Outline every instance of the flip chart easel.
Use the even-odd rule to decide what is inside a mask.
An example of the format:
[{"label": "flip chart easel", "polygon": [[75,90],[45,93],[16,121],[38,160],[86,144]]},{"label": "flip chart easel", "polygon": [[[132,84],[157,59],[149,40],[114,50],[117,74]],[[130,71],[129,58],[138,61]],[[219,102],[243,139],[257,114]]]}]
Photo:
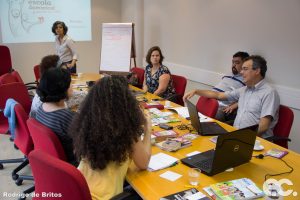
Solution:
[{"label": "flip chart easel", "polygon": [[135,46],[134,27],[134,23],[102,23],[102,40],[101,55],[100,70],[99,68],[100,73],[117,74],[125,75],[129,73],[131,65],[131,58],[134,62],[134,66],[136,66],[136,62],[135,57],[136,57]]}]

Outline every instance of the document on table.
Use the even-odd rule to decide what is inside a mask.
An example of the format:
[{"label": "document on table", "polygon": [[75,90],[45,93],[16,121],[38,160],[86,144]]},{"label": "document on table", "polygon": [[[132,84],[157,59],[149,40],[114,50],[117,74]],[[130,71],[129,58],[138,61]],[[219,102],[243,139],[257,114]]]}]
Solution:
[{"label": "document on table", "polygon": [[168,155],[164,153],[158,153],[156,154],[151,156],[151,158],[148,167],[149,171],[154,171],[166,168],[171,166],[177,163],[178,161],[178,159],[169,155]]}]

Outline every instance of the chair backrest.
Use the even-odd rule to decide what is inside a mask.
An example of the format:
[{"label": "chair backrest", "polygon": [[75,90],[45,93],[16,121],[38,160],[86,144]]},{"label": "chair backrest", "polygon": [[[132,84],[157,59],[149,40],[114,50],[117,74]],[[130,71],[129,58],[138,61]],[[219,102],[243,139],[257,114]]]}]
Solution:
[{"label": "chair backrest", "polygon": [[35,80],[36,83],[39,83],[40,75],[40,65],[35,65],[33,69],[34,70]]},{"label": "chair backrest", "polygon": [[23,154],[27,156],[33,149],[34,148],[32,139],[29,132],[26,122],[28,118],[28,113],[26,113],[22,106],[23,105],[21,105],[17,103],[14,108],[15,113],[16,117],[16,121],[15,134],[14,142],[15,144]]},{"label": "chair backrest", "polygon": [[[283,105],[280,105],[279,110],[279,118],[277,123],[273,130],[274,137],[275,136],[288,138],[290,133],[291,128],[293,123],[294,118],[294,114],[292,110],[288,107]],[[286,140],[276,140],[273,142],[283,147],[288,148],[288,141]]]},{"label": "chair backrest", "polygon": [[12,71],[11,73],[15,78],[17,81],[18,82],[24,83],[24,82],[20,75],[17,71],[13,70],[15,71]]},{"label": "chair backrest", "polygon": [[219,105],[217,100],[215,99],[208,98],[201,96],[198,101],[196,105],[198,112],[199,112],[209,117],[214,118],[217,112],[218,108]]},{"label": "chair backrest", "polygon": [[40,194],[39,197],[34,197],[33,200],[52,200],[54,197],[42,197],[42,193],[56,194],[60,195],[58,199],[63,200],[91,200],[91,196],[89,188],[85,179],[79,170],[73,166],[66,162],[52,156],[42,151],[38,150],[33,150],[29,155],[29,160],[34,178],[35,184],[35,193]]},{"label": "chair backrest", "polygon": [[52,156],[62,160],[66,161],[66,156],[64,150],[60,141],[53,131],[39,122],[37,121],[33,118],[29,118],[27,121],[27,125],[35,147],[35,149],[40,150],[47,153]]},{"label": "chair backrest", "polygon": [[[28,94],[28,92],[26,86],[25,87],[24,83],[14,82],[15,83],[1,84],[0,85],[0,109],[4,109],[7,99],[12,98],[20,104],[22,105],[27,115],[28,114],[29,114],[31,107],[31,100]],[[3,124],[7,125],[7,119],[3,114],[3,112],[0,112],[0,126]]]},{"label": "chair backrest", "polygon": [[17,71],[11,71],[13,72],[6,73],[0,76],[0,84],[5,84],[17,82],[24,83],[21,77]]},{"label": "chair backrest", "polygon": [[144,75],[145,71],[143,68],[135,67],[133,68],[131,68],[131,72],[133,72],[137,74],[138,80],[138,87],[141,88],[142,88],[144,79]]},{"label": "chair backrest", "polygon": [[2,75],[6,73],[9,73],[12,69],[12,64],[10,51],[8,47],[6,46],[0,45],[0,53],[1,57],[0,62],[0,75]]},{"label": "chair backrest", "polygon": [[177,101],[176,103],[180,105],[184,106],[184,103],[182,98],[183,98],[185,91],[187,83],[187,79],[186,78],[182,76],[176,75],[173,74],[172,77],[175,90],[177,95],[178,95],[177,97]]}]

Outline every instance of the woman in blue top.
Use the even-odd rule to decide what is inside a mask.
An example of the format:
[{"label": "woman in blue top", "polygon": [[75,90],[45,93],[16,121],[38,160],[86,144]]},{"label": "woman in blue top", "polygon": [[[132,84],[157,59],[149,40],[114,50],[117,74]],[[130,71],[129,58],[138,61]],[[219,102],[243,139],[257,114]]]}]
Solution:
[{"label": "woman in blue top", "polygon": [[167,99],[175,95],[175,89],[173,85],[173,81],[169,70],[166,66],[162,65],[162,62],[164,58],[159,47],[155,46],[149,49],[146,58],[146,62],[149,64],[146,66],[143,86],[143,90],[149,92]]}]

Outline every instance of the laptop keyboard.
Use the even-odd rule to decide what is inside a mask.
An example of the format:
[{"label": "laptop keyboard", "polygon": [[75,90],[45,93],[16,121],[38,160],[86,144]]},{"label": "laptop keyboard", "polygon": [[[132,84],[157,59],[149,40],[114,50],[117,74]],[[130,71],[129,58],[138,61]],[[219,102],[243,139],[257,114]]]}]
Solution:
[{"label": "laptop keyboard", "polygon": [[208,158],[210,159],[202,160],[200,161],[195,163],[195,166],[197,166],[201,169],[210,170],[212,167],[213,160],[212,158]]}]

